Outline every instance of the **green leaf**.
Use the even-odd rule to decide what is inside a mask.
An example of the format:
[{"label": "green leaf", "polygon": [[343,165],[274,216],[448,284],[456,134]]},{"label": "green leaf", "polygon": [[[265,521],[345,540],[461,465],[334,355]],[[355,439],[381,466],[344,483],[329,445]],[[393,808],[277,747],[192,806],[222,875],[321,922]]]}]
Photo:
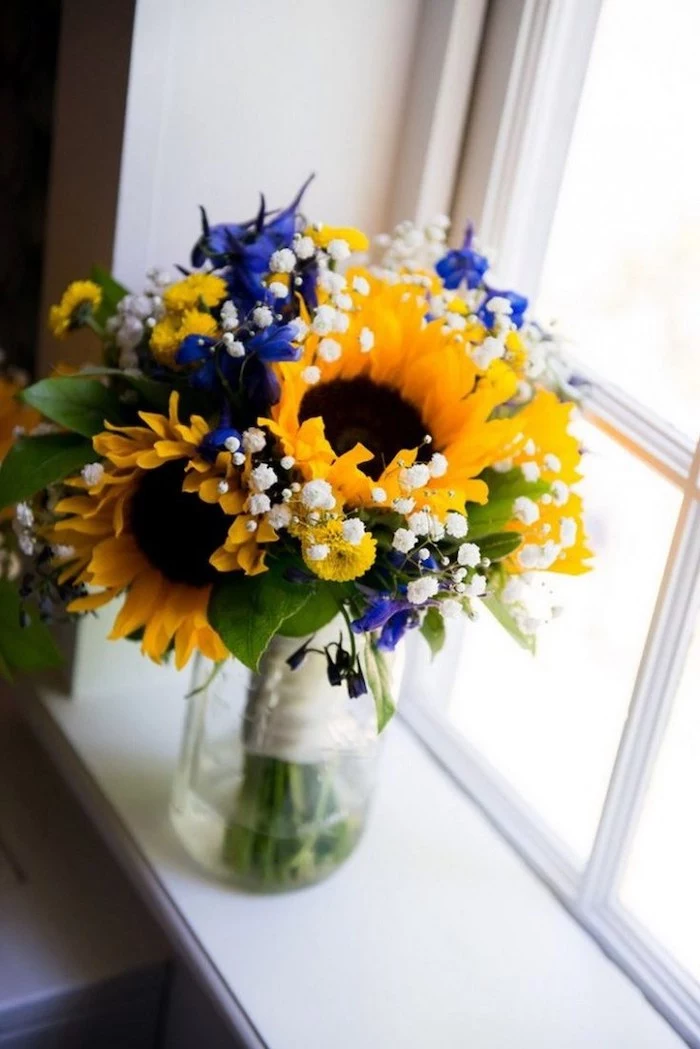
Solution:
[{"label": "green leaf", "polygon": [[62,480],[96,458],[91,442],[77,434],[68,433],[19,438],[12,447],[0,466],[0,509],[29,498],[48,485]]},{"label": "green leaf", "polygon": [[114,279],[103,267],[93,266],[90,277],[93,282],[99,285],[102,290],[102,300],[95,314],[96,320],[103,328],[108,318],[115,312],[118,303],[127,293],[127,289]]},{"label": "green leaf", "polygon": [[527,482],[520,469],[516,468],[502,474],[490,469],[483,471],[481,477],[489,486],[489,499],[485,505],[469,503],[466,508],[469,526],[469,540],[477,541],[483,537],[503,530],[513,517],[513,502],[521,495],[535,500],[551,490],[549,483],[544,481]]},{"label": "green leaf", "polygon": [[516,467],[504,473],[489,469],[484,470],[480,476],[485,481],[489,488],[490,498],[499,499],[508,499],[513,500],[520,496],[527,496],[533,499],[549,491],[551,487],[548,482],[540,480],[533,482],[526,480],[520,468]]},{"label": "green leaf", "polygon": [[12,673],[10,668],[0,653],[0,678],[8,682],[12,682],[13,678]]},{"label": "green leaf", "polygon": [[395,706],[393,698],[391,673],[383,652],[379,650],[374,639],[368,634],[365,638],[364,660],[367,683],[374,697],[376,712],[378,733],[381,733],[391,719],[395,712]]},{"label": "green leaf", "polygon": [[339,613],[343,600],[347,594],[347,588],[342,585],[330,583],[321,583],[315,588],[311,587],[308,600],[295,614],[284,620],[279,632],[283,635],[289,637],[303,637],[313,634],[327,624]]},{"label": "green leaf", "polygon": [[492,594],[482,599],[482,603],[487,607],[497,620],[517,642],[521,647],[533,654],[535,653],[535,640],[534,636],[524,634],[519,628],[515,619],[508,609],[498,596]]},{"label": "green leaf", "polygon": [[513,500],[509,499],[493,500],[484,505],[467,506],[468,528],[468,539],[478,543],[482,537],[501,531],[513,519]]},{"label": "green leaf", "polygon": [[427,611],[420,628],[421,633],[429,645],[433,659],[440,652],[444,644],[446,634],[444,620],[438,608],[434,607],[430,607]]},{"label": "green leaf", "polygon": [[173,390],[172,386],[144,376],[129,375],[121,374],[142,397],[149,406],[157,408],[161,412],[167,414],[169,405],[170,396]]},{"label": "green leaf", "polygon": [[519,547],[522,542],[522,535],[516,532],[510,531],[503,531],[490,534],[478,540],[478,544],[482,557],[487,557],[493,562],[503,559]]},{"label": "green leaf", "polygon": [[129,385],[140,393],[147,405],[167,414],[171,392],[179,389],[180,397],[180,418],[188,418],[191,414],[211,415],[211,398],[205,392],[194,389],[188,385],[179,386],[172,382],[164,383],[143,375],[139,372],[99,366],[90,366],[84,368],[80,375],[99,376],[112,376]]},{"label": "green leaf", "polygon": [[15,671],[37,671],[59,666],[64,660],[47,626],[41,622],[35,610],[30,609],[30,624],[24,627],[20,625],[20,616],[21,608],[18,594],[13,584],[6,580],[0,580],[0,674],[10,680]]},{"label": "green leaf", "polygon": [[274,635],[279,632],[283,622],[298,612],[311,596],[309,589],[285,580],[281,566],[275,564],[267,572],[254,576],[246,576],[241,573],[229,573],[214,585],[208,608],[209,621],[233,655],[251,669],[256,670],[262,655]]},{"label": "green leaf", "polygon": [[105,419],[117,424],[121,419],[121,406],[116,394],[97,380],[76,376],[44,379],[25,389],[20,396],[23,401],[37,409],[47,418],[85,437],[90,437],[104,430]]}]

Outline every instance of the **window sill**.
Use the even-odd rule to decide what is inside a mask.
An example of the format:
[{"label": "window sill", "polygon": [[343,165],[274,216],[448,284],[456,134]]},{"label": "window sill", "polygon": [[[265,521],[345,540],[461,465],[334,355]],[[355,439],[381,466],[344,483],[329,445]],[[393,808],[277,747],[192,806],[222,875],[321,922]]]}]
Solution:
[{"label": "window sill", "polygon": [[166,820],[168,790],[180,737],[182,704],[172,692],[130,691],[116,698],[66,698],[48,690],[24,697],[26,714],[102,833],[245,1046],[261,1049],[423,1049],[428,1045],[444,1048],[500,1049],[514,1044],[542,1049],[629,1049],[682,1049],[681,1040],[531,873],[401,722],[394,726],[387,743],[375,809],[365,840],[346,866],[324,884],[295,894],[266,897],[245,895],[205,878],[183,853]]}]

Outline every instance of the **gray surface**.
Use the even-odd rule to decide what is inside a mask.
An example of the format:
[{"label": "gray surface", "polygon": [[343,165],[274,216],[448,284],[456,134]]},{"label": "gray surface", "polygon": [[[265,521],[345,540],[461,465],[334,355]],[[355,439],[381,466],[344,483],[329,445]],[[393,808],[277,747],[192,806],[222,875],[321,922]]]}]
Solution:
[{"label": "gray surface", "polygon": [[92,1049],[139,1049],[153,1046],[158,1024],[169,949],[164,937],[141,905],[26,727],[5,701],[0,700],[0,1048],[5,1049]]},{"label": "gray surface", "polygon": [[239,1039],[213,1007],[210,999],[184,965],[180,964],[174,970],[168,997],[167,1015],[165,1020],[159,1049],[195,1049],[200,1046],[209,1049],[245,1049],[245,1043]]}]

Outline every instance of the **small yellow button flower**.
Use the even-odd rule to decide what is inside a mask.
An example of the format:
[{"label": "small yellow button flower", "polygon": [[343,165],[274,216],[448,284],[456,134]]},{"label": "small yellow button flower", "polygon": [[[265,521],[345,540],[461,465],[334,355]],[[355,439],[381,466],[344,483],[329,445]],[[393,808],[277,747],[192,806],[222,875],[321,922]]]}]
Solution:
[{"label": "small yellow button flower", "polygon": [[369,249],[369,241],[366,235],[361,231],[351,227],[337,227],[322,225],[306,228],[305,235],[311,238],[317,246],[325,249],[333,241],[346,241],[351,252],[363,252]]},{"label": "small yellow button flower", "polygon": [[193,273],[168,287],[163,294],[163,299],[167,310],[178,312],[200,308],[202,304],[210,309],[220,304],[227,295],[227,287],[225,282],[221,277],[208,273]]},{"label": "small yellow button flower", "polygon": [[102,291],[98,284],[88,280],[72,282],[65,290],[58,304],[51,306],[49,313],[49,327],[53,335],[60,339],[64,338],[69,331],[83,325],[87,316],[92,313],[100,305],[102,298]]},{"label": "small yellow button flower", "polygon": [[376,541],[367,531],[358,542],[352,542],[345,538],[343,531],[343,523],[337,519],[331,519],[315,528],[306,528],[304,536],[302,550],[305,563],[316,575],[325,580],[343,582],[353,580],[365,574],[374,563],[376,556]]}]

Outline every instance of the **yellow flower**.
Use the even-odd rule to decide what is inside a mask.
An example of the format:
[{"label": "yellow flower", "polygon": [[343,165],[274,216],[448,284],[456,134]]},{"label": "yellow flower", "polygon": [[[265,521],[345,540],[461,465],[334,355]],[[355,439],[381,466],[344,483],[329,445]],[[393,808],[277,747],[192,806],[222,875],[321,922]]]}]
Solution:
[{"label": "yellow flower", "polygon": [[51,306],[49,313],[49,327],[53,335],[58,338],[64,338],[68,332],[84,323],[85,315],[95,310],[100,304],[102,297],[101,288],[95,283],[91,281],[74,281],[66,288],[58,304]]},{"label": "yellow flower", "polygon": [[[427,506],[443,520],[448,510],[463,511],[466,501],[485,503],[489,490],[478,477],[484,468],[507,456],[521,431],[517,419],[491,419],[493,410],[513,396],[517,380],[511,368],[497,360],[483,376],[472,362],[463,333],[453,331],[440,320],[425,323],[427,306],[424,288],[387,284],[365,274],[371,293],[358,298],[346,332],[332,334],[334,352],[329,355],[318,334],[306,338],[301,361],[276,366],[282,393],[270,420],[260,420],[279,438],[284,454],[293,456],[305,479],[324,478],[331,484],[343,503],[352,507],[391,506],[393,499],[413,499],[417,507]],[[321,378],[312,386],[306,381],[310,364],[317,367]]]},{"label": "yellow flower", "polygon": [[318,247],[325,248],[334,240],[342,240],[347,242],[351,252],[363,252],[369,249],[369,241],[366,235],[361,231],[351,227],[335,227],[319,224],[307,228],[304,233],[311,238]]},{"label": "yellow flower", "polygon": [[188,310],[182,314],[168,314],[155,325],[151,334],[150,345],[153,355],[159,363],[171,368],[176,367],[175,357],[181,343],[186,336],[193,334],[205,336],[214,336],[217,332],[217,325],[215,320],[210,314],[195,310]]},{"label": "yellow flower", "polygon": [[248,575],[256,575],[267,570],[265,563],[265,552],[259,545],[277,541],[278,537],[275,531],[265,519],[259,519],[247,514],[239,514],[229,529],[224,543],[214,553],[210,559],[210,563],[217,571],[224,572],[242,570]]},{"label": "yellow flower", "polygon": [[562,549],[547,570],[572,575],[585,573],[592,567],[588,562],[593,555],[589,547],[584,527],[582,497],[573,487],[581,480],[580,468],[581,454],[578,439],[568,430],[573,404],[560,402],[551,391],[539,390],[533,399],[516,417],[524,437],[512,459],[514,465],[535,464],[535,473],[553,486],[552,496],[537,501],[538,517],[530,525],[514,519],[508,526],[509,530],[519,531],[523,537],[523,546],[508,559],[508,570],[515,573],[527,570],[518,557],[524,546],[531,545],[542,546],[549,541]]},{"label": "yellow flower", "polygon": [[210,309],[217,306],[226,298],[227,288],[225,281],[220,277],[210,273],[193,273],[183,279],[169,286],[165,291],[163,297],[167,311],[180,312],[193,309],[200,309],[202,304]]},{"label": "yellow flower", "polygon": [[342,523],[339,519],[331,518],[319,526],[304,528],[302,538],[302,553],[305,563],[316,575],[325,580],[343,582],[352,580],[364,575],[374,563],[376,556],[376,540],[366,531],[359,542],[354,545],[344,538]]},{"label": "yellow flower", "polygon": [[116,640],[142,630],[142,651],[158,663],[173,645],[177,668],[184,666],[195,649],[214,661],[226,658],[228,651],[207,620],[208,600],[218,572],[208,561],[212,551],[225,538],[230,523],[221,506],[208,504],[196,495],[182,490],[188,469],[196,478],[206,478],[211,466],[198,456],[198,449],[208,430],[206,421],[194,415],[186,425],[178,419],[178,394],[171,394],[169,417],[154,413],[140,413],[144,426],[111,428],[92,439],[96,453],[104,459],[104,473],[91,487],[79,476],[66,483],[79,490],[56,505],[57,513],[65,515],[54,525],[54,542],[73,546],[75,553],[67,564],[62,564],[61,579],[84,584],[96,591],[73,601],[68,610],[81,613],[98,607],[125,592],[125,600],[109,637]]}]

